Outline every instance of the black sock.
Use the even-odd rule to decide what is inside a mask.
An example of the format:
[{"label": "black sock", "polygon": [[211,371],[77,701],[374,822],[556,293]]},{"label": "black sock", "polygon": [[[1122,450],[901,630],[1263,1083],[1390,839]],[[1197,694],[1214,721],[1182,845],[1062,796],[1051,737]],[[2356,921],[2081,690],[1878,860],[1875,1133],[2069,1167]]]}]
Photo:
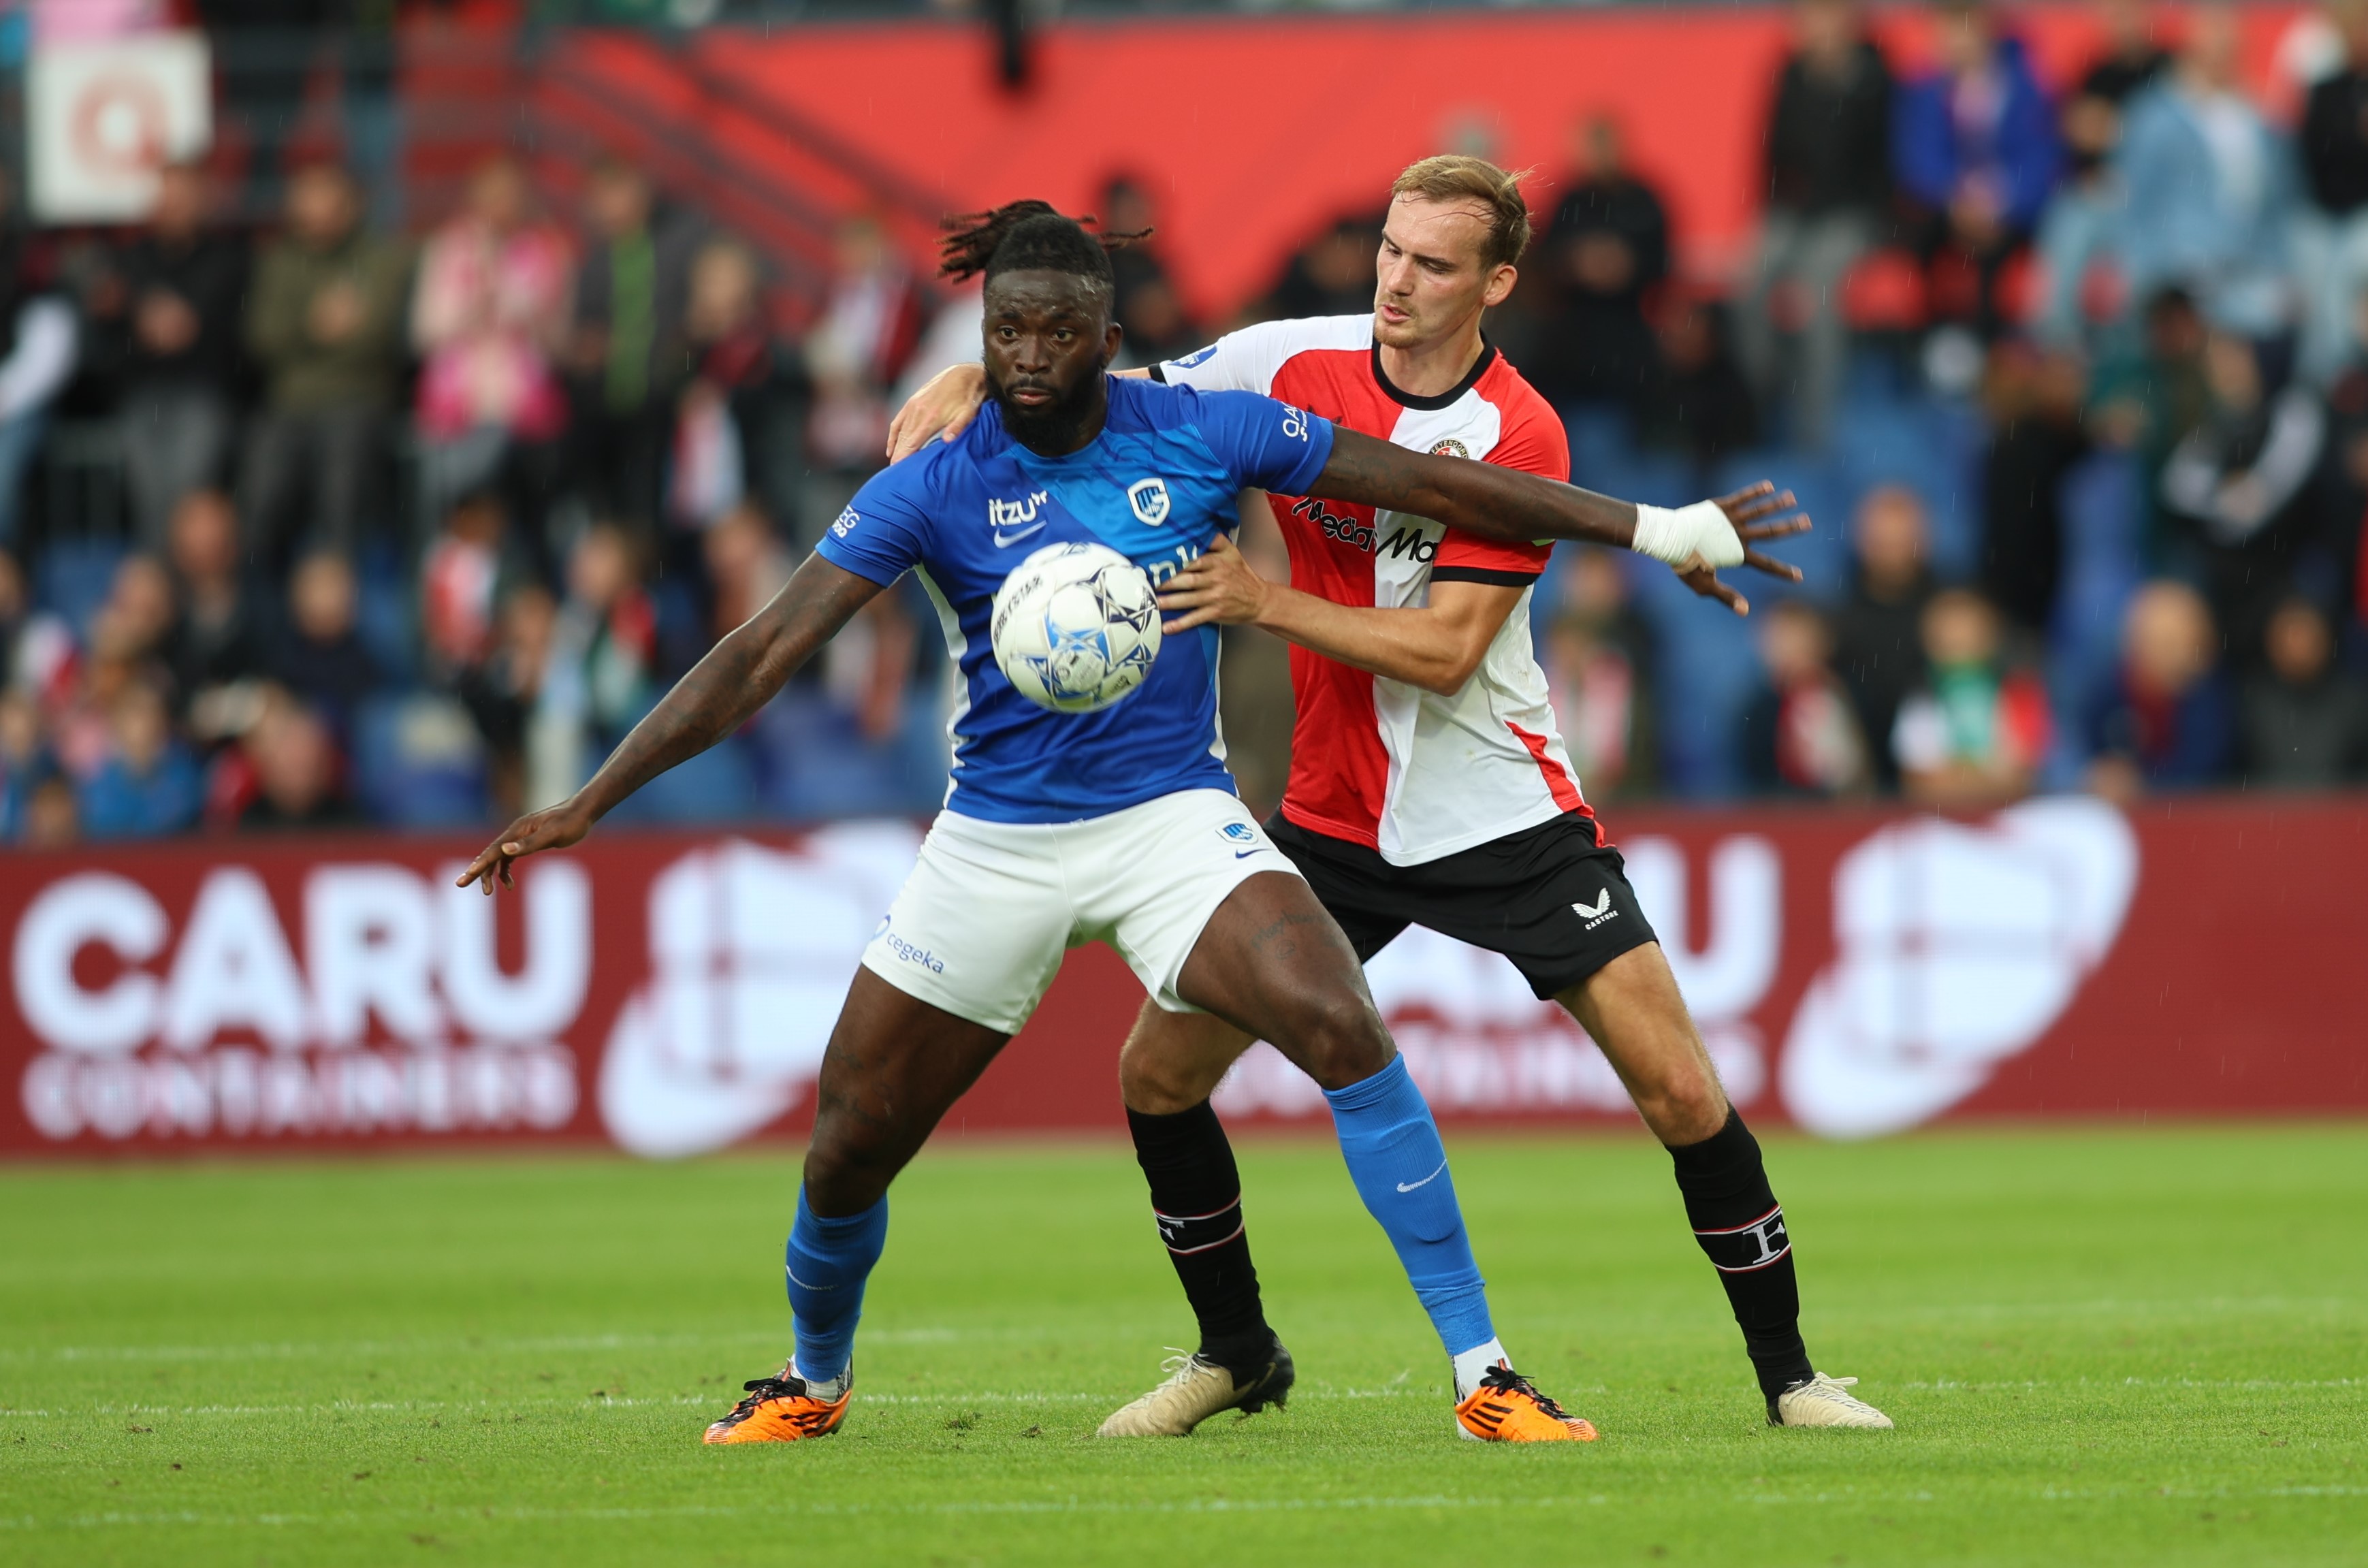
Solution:
[{"label": "black sock", "polygon": [[1813,1374],[1798,1325],[1799,1303],[1794,1264],[1782,1212],[1767,1177],[1759,1147],[1737,1113],[1732,1110],[1723,1129],[1706,1141],[1669,1150],[1690,1222],[1702,1249],[1719,1271],[1764,1395],[1771,1400],[1784,1388]]},{"label": "black sock", "polygon": [[1161,1117],[1127,1110],[1138,1160],[1149,1184],[1156,1219],[1174,1267],[1199,1322],[1201,1355],[1234,1371],[1252,1370],[1266,1364],[1274,1337],[1266,1322],[1241,1210],[1239,1180],[1233,1152],[1212,1107],[1206,1101],[1186,1111]]}]

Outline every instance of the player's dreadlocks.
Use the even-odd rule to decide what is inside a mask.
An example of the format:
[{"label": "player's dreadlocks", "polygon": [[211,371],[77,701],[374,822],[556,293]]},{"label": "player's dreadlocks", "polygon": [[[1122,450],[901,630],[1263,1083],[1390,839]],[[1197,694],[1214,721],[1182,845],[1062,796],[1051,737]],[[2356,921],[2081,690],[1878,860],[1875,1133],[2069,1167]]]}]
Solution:
[{"label": "player's dreadlocks", "polygon": [[1149,236],[1151,229],[1129,233],[1088,233],[1087,226],[1099,223],[1092,215],[1071,219],[1043,200],[1026,198],[984,212],[957,215],[946,219],[939,275],[956,282],[983,274],[989,278],[1008,270],[1052,270],[1087,277],[1114,286],[1115,280],[1108,252]]}]

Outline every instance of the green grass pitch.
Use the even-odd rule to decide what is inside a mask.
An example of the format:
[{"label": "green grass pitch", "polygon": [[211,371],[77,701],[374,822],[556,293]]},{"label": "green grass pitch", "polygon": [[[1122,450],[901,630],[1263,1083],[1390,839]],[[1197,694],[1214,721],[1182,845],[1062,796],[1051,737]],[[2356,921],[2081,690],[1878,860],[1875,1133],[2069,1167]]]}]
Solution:
[{"label": "green grass pitch", "polygon": [[2356,1127],[1944,1132],[1852,1147],[1770,1139],[1770,1164],[1800,1246],[1811,1350],[1898,1420],[1895,1434],[1768,1431],[1724,1300],[1685,1232],[1665,1158],[1641,1136],[1450,1139],[1500,1331],[1524,1369],[1605,1432],[1594,1446],[1482,1447],[1452,1436],[1443,1358],[1328,1144],[1249,1142],[1243,1153],[1250,1220],[1271,1311],[1304,1380],[1288,1411],[1212,1423],[1191,1439],[1105,1444],[1088,1437],[1104,1412],[1147,1385],[1189,1324],[1122,1148],[961,1146],[927,1154],[903,1179],[858,1350],[858,1400],[843,1433],[822,1442],[707,1449],[698,1434],[787,1344],[778,1265],[796,1165],[778,1153],[657,1167],[598,1157],[0,1170],[0,1563],[1070,1563],[1075,1562],[2111,1563],[2368,1562],[2368,1133]]}]

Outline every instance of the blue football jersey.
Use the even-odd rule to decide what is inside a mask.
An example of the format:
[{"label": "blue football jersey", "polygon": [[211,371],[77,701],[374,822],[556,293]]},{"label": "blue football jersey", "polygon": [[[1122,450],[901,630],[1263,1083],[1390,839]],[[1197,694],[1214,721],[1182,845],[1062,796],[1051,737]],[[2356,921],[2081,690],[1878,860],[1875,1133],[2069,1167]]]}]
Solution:
[{"label": "blue football jersey", "polygon": [[937,608],[963,687],[951,724],[955,754],[947,809],[988,821],[1039,824],[1084,820],[1190,788],[1231,789],[1217,717],[1218,630],[1212,625],[1167,638],[1144,683],[1110,709],[1069,715],[1041,709],[1008,684],[993,656],[989,631],[993,597],[1014,567],[1051,543],[1096,541],[1118,550],[1160,584],[1237,524],[1236,494],[1246,487],[1304,494],[1329,458],[1334,434],[1328,422],[1261,395],[1208,392],[1110,377],[1108,422],[1095,441],[1068,457],[1042,457],[1010,437],[992,400],[959,440],[934,444],[870,480],[821,540],[818,553],[836,565],[885,585],[914,570]]}]

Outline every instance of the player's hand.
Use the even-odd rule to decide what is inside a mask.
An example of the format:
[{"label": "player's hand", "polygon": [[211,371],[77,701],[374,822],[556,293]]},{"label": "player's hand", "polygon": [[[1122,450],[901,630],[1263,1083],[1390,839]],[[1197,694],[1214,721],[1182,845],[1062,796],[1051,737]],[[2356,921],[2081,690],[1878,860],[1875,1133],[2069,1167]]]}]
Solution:
[{"label": "player's hand", "polygon": [[[1795,582],[1803,580],[1801,569],[1753,549],[1753,545],[1809,530],[1813,524],[1791,491],[1778,493],[1772,482],[1763,481],[1720,498],[1714,503],[1732,527],[1741,549],[1741,563],[1781,579]],[[1700,553],[1671,570],[1697,595],[1718,599],[1739,616],[1750,613],[1748,599],[1718,578],[1717,568]]]},{"label": "player's hand", "polygon": [[511,869],[515,861],[529,854],[569,846],[585,838],[593,824],[590,818],[573,797],[556,806],[518,818],[469,864],[455,882],[461,889],[475,881],[488,897],[495,892],[496,877],[503,887],[516,888]]},{"label": "player's hand", "polygon": [[1156,600],[1162,611],[1177,618],[1163,620],[1163,635],[1173,634],[1206,624],[1246,624],[1257,621],[1265,608],[1273,585],[1257,574],[1230,537],[1219,534],[1205,551],[1166,582]]},{"label": "player's hand", "polygon": [[916,392],[896,414],[890,427],[887,452],[891,464],[920,449],[934,437],[950,442],[957,438],[969,426],[987,396],[984,367],[978,363],[965,363],[944,369]]}]

